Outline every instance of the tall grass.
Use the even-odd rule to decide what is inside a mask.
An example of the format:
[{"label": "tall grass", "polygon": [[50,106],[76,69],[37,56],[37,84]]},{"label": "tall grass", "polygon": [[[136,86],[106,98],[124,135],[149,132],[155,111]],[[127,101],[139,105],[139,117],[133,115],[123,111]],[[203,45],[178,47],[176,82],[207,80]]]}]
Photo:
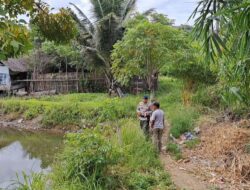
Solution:
[{"label": "tall grass", "polygon": [[[105,94],[96,95],[98,94],[70,94],[72,95],[50,97],[46,97],[38,99],[24,99],[20,98],[2,99],[0,101],[0,112],[6,114],[15,113],[27,120],[30,120],[39,116],[39,115],[43,116],[41,121],[44,127],[49,128],[53,127],[57,125],[75,125],[79,126],[83,125],[82,121],[86,121],[94,126],[101,122],[113,121],[125,118],[135,117],[135,111],[138,99],[138,98],[131,96],[122,99],[114,98],[107,98]],[[101,98],[98,100],[98,95]]]},{"label": "tall grass", "polygon": [[54,172],[52,175],[54,189],[86,189],[90,190],[99,189],[107,190],[124,189],[138,190],[147,189],[162,189],[166,190],[171,189],[175,189],[168,174],[165,173],[161,165],[158,157],[151,143],[146,140],[143,134],[135,124],[135,121],[126,119],[119,122],[122,127],[120,128],[99,127],[93,130],[87,130],[81,134],[71,134],[67,137],[64,151],[60,157],[59,161],[54,168]]},{"label": "tall grass", "polygon": [[[13,189],[22,190],[44,190],[46,189],[45,176],[42,174],[38,174],[34,173],[33,172],[31,176],[27,176],[24,172],[22,175],[23,176],[17,176],[17,181],[13,183]],[[23,180],[20,179],[22,178]],[[10,188],[12,188],[11,186]]]},{"label": "tall grass", "polygon": [[158,98],[161,104],[161,108],[166,112],[168,122],[170,123],[170,132],[173,136],[177,138],[182,134],[186,132],[191,131],[194,127],[195,122],[198,117],[199,117],[199,113],[198,110],[195,105],[185,106],[183,105],[182,96],[183,85],[182,81],[176,79],[165,77],[164,77],[160,79],[160,89],[158,93]]}]

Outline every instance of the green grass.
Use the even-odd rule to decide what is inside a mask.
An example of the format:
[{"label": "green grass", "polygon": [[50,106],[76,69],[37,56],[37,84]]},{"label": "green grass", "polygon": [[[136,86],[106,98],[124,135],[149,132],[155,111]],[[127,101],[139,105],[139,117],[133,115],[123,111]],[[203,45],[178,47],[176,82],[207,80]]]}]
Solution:
[{"label": "green grass", "polygon": [[72,94],[64,96],[62,95],[51,97],[44,97],[39,99],[31,98],[26,99],[20,98],[0,99],[0,111],[5,114],[16,113],[28,120],[38,117],[40,114],[42,117],[42,123],[44,127],[49,128],[59,125],[65,126],[68,125],[76,125],[81,126],[87,123],[82,123],[82,121],[85,121],[91,125],[95,126],[97,123],[110,121],[114,121],[118,119],[128,118],[135,117],[135,111],[137,103],[139,100],[139,98],[132,96],[127,97],[122,99],[114,98],[109,98],[104,94]]},{"label": "green grass", "polygon": [[176,160],[178,160],[182,159],[182,155],[180,147],[176,144],[174,143],[168,143],[166,147],[166,151],[170,153]]},{"label": "green grass", "polygon": [[[151,143],[145,140],[143,133],[139,130],[138,123],[135,112],[136,107],[142,96],[129,96],[121,99],[117,98],[110,98],[105,94],[71,94],[67,95],[50,96],[39,98],[13,98],[0,100],[0,111],[6,114],[14,113],[28,120],[41,116],[43,127],[50,128],[57,126],[75,125],[80,127],[89,126],[99,126],[92,130],[88,129],[79,134],[70,134],[66,139],[65,145],[66,147],[53,167],[53,173],[48,176],[48,180],[52,186],[54,190],[64,190],[68,189],[73,190],[88,189],[92,190],[121,189],[141,190],[146,189],[161,189],[163,190],[174,189],[170,179],[169,175],[165,173],[160,163],[158,156]],[[157,94],[157,99],[161,104],[161,108],[166,112],[167,118],[172,127],[170,131],[176,137],[187,131],[192,130],[195,122],[199,115],[196,107],[186,107],[182,105],[182,93],[183,85],[181,81],[165,77],[160,79],[160,88]],[[173,144],[167,144],[167,150],[173,154],[177,160],[182,158],[181,151]]]},{"label": "green grass", "polygon": [[164,77],[160,79],[160,89],[159,89],[157,97],[161,104],[162,110],[163,108],[166,113],[168,122],[169,122],[171,126],[170,133],[176,138],[177,138],[182,134],[189,131],[193,130],[195,122],[199,116],[198,110],[199,109],[192,105],[190,106],[183,106],[182,101],[182,95],[183,83],[179,80],[174,79],[165,77]]},{"label": "green grass", "polygon": [[195,108],[191,107],[176,107],[171,109],[175,110],[169,114],[169,120],[171,124],[171,126],[170,133],[176,138],[180,137],[180,136],[186,132],[192,131],[194,128],[195,121],[198,119],[199,115]]},{"label": "green grass", "polygon": [[[17,176],[18,179],[17,180],[13,185],[17,186],[17,190],[44,190],[46,189],[45,176],[42,174],[40,174],[32,173],[31,177],[26,175],[27,174],[23,173],[23,176]],[[24,180],[24,182],[21,182],[20,178],[22,177]]]},{"label": "green grass", "polygon": [[142,132],[135,123],[137,123],[133,120],[128,119],[119,121],[120,128],[103,127],[99,127],[93,130],[87,130],[80,134],[71,134],[66,138],[65,151],[61,154],[59,162],[55,166],[52,175],[53,183],[53,189],[59,190],[74,189],[92,190],[97,189],[109,190],[122,189],[140,190],[147,189],[159,189],[166,190],[175,189],[168,174],[164,170],[160,163],[158,156],[151,143],[146,140]]}]

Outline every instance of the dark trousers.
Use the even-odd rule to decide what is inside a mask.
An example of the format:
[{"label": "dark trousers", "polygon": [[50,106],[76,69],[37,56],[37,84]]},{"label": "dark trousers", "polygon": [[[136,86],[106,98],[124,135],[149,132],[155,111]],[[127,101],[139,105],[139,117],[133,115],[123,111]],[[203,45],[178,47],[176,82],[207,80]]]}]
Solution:
[{"label": "dark trousers", "polygon": [[153,131],[153,143],[156,149],[159,153],[161,152],[162,144],[163,129],[154,128]]},{"label": "dark trousers", "polygon": [[140,122],[140,126],[143,131],[143,132],[145,135],[147,139],[148,139],[150,135],[149,134],[149,121],[147,120],[141,120]]}]

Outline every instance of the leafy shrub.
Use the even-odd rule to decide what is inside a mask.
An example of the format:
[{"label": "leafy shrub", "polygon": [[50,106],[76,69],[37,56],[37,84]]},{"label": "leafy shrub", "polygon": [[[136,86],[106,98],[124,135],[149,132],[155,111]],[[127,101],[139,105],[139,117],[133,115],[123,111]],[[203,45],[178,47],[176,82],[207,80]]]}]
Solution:
[{"label": "leafy shrub", "polygon": [[59,175],[62,175],[65,181],[74,182],[74,180],[77,180],[83,184],[87,184],[90,179],[93,182],[97,185],[101,184],[105,186],[109,183],[108,176],[106,178],[107,171],[109,167],[117,163],[119,159],[119,153],[115,147],[102,135],[101,131],[97,130],[92,130],[88,129],[84,133],[78,134],[68,134],[65,143],[66,147],[60,158],[60,168],[56,168],[63,172]]},{"label": "leafy shrub", "polygon": [[65,144],[65,149],[60,157],[59,162],[54,168],[52,176],[53,185],[54,189],[75,189],[92,190],[101,189],[105,190],[126,189],[136,190],[149,189],[161,189],[165,190],[170,189],[175,189],[168,174],[165,173],[151,143],[145,140],[145,138],[141,130],[135,125],[135,121],[126,119],[118,122],[118,124],[123,126],[116,129],[108,127],[98,127],[93,130],[87,130],[80,134],[68,134]]},{"label": "leafy shrub", "polygon": [[192,101],[196,104],[200,104],[207,107],[213,108],[217,108],[221,107],[222,100],[221,99],[221,89],[219,85],[214,85],[212,86],[200,86],[196,92],[193,96]]}]

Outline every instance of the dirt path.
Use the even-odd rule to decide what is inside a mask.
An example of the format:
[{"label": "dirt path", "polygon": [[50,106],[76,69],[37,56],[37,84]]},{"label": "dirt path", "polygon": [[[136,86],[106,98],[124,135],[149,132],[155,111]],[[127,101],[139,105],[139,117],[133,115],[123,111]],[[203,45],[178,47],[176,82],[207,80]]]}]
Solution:
[{"label": "dirt path", "polygon": [[[201,143],[195,149],[187,149],[182,146],[182,150],[183,160],[177,161],[171,158],[171,156],[164,151],[160,156],[161,161],[167,172],[169,172],[173,181],[179,190],[211,190],[215,189],[226,190],[250,190],[250,172],[249,170],[250,156],[244,148],[249,141],[250,135],[249,127],[243,127],[246,126],[250,126],[250,120],[244,120],[237,122],[220,122],[220,123],[213,121],[205,120],[199,124],[200,130],[199,136]],[[163,139],[163,145],[167,144],[168,131],[165,131]]]},{"label": "dirt path", "polygon": [[[171,158],[171,156],[163,151],[163,152],[160,156],[161,161],[166,171],[170,174],[173,181],[176,186],[177,186],[178,190],[207,190],[211,189],[211,186],[210,185],[205,183],[202,179],[200,179],[196,176],[190,172],[183,166]],[[168,136],[167,137],[168,131],[165,131],[163,138],[163,143],[166,144],[167,144],[167,140]]]},{"label": "dirt path", "polygon": [[180,167],[169,155],[165,154],[161,154],[160,159],[161,157],[162,164],[163,164],[165,168],[171,176],[172,179],[177,188],[181,190],[205,190],[209,189],[209,186],[205,184],[206,183],[199,179],[197,177],[190,173],[184,168]]}]

